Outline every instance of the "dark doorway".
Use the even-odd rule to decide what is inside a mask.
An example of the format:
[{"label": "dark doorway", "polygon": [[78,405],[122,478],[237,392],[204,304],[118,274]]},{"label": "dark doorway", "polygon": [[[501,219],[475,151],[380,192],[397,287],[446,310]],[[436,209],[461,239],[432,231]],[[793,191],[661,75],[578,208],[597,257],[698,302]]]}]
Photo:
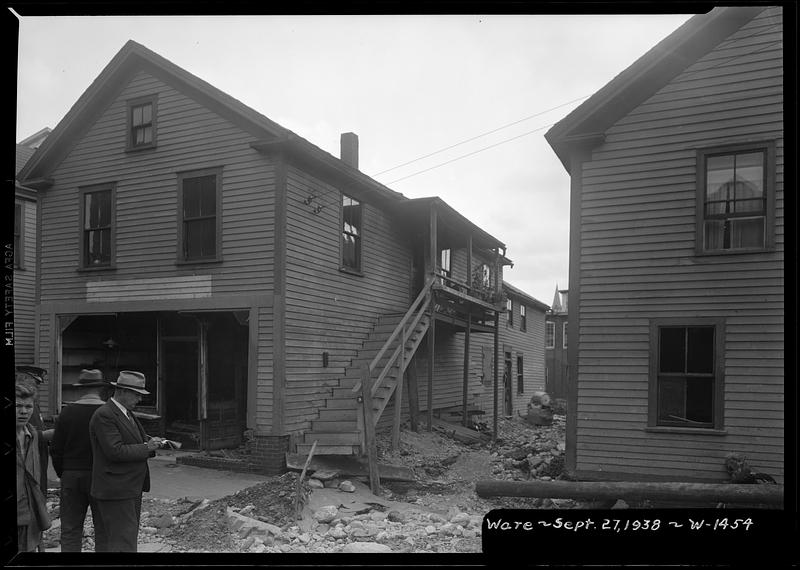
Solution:
[{"label": "dark doorway", "polygon": [[197,447],[199,443],[198,394],[198,366],[199,356],[197,340],[165,340],[162,345],[163,354],[162,381],[164,403],[163,407],[167,436],[182,442],[187,447]]}]

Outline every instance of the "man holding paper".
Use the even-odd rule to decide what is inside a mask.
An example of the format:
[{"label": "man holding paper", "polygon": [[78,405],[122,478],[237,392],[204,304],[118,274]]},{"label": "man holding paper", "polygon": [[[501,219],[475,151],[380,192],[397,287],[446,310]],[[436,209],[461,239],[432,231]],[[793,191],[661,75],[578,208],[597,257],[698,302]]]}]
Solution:
[{"label": "man holding paper", "polygon": [[137,371],[120,371],[117,382],[109,382],[115,388],[113,396],[93,414],[89,426],[93,459],[91,485],[91,495],[96,500],[102,517],[108,550],[114,552],[136,552],[141,510],[142,493],[150,490],[148,458],[155,456],[155,451],[164,441],[158,437],[149,437],[132,411],[144,395],[150,394],[145,388],[145,375]]}]

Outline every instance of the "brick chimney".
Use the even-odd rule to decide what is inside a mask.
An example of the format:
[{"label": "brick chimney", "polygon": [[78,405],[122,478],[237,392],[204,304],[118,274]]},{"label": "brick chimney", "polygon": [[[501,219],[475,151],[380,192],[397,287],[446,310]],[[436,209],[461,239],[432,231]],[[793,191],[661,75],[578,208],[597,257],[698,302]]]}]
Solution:
[{"label": "brick chimney", "polygon": [[341,133],[340,146],[341,150],[340,157],[342,161],[356,169],[358,169],[358,136],[354,133],[351,132],[347,133]]}]

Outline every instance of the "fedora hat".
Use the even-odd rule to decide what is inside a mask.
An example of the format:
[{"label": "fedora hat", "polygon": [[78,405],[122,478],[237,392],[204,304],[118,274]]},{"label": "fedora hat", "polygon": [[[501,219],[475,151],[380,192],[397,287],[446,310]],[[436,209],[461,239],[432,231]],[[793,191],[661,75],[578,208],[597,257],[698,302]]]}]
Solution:
[{"label": "fedora hat", "polygon": [[78,381],[68,386],[75,388],[86,387],[101,387],[109,385],[104,379],[101,371],[97,369],[84,369],[80,372]]},{"label": "fedora hat", "polygon": [[110,384],[118,388],[122,388],[134,391],[146,395],[151,393],[145,389],[145,375],[139,372],[124,370],[120,372],[116,382],[111,382]]}]

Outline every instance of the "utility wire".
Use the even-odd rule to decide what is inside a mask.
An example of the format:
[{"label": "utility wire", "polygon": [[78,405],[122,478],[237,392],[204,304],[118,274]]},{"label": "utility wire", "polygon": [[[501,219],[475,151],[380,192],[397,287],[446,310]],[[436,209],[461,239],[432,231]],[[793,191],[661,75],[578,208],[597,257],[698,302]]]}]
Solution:
[{"label": "utility wire", "polygon": [[544,114],[587,98],[589,96],[583,96],[573,100],[526,117],[472,137],[444,148],[435,151],[418,158],[406,162],[374,174],[373,176],[379,176],[388,172],[427,158],[488,135]]},{"label": "utility wire", "polygon": [[[550,127],[556,123],[553,123],[496,143],[450,160],[386,183],[386,185],[391,185],[406,179],[435,169],[468,157]],[[553,108],[498,128],[483,134],[461,142],[419,158],[389,169],[375,175],[375,176],[423,159],[468,142],[539,115],[588,97],[589,96],[576,99]],[[684,76],[689,75],[703,71],[707,71],[728,63],[739,58],[758,53],[783,42],[779,41],[771,43],[756,50],[727,59],[708,67],[687,72]],[[759,35],[765,35],[770,30],[781,25],[776,23],[765,30],[760,30],[752,34],[732,41],[734,43]]]},{"label": "utility wire", "polygon": [[417,172],[408,175],[390,182],[386,183],[386,185],[393,184],[406,179],[429,171],[454,162],[506,143],[523,137],[553,126],[556,123],[552,123],[507,139],[498,142],[466,154]]}]

